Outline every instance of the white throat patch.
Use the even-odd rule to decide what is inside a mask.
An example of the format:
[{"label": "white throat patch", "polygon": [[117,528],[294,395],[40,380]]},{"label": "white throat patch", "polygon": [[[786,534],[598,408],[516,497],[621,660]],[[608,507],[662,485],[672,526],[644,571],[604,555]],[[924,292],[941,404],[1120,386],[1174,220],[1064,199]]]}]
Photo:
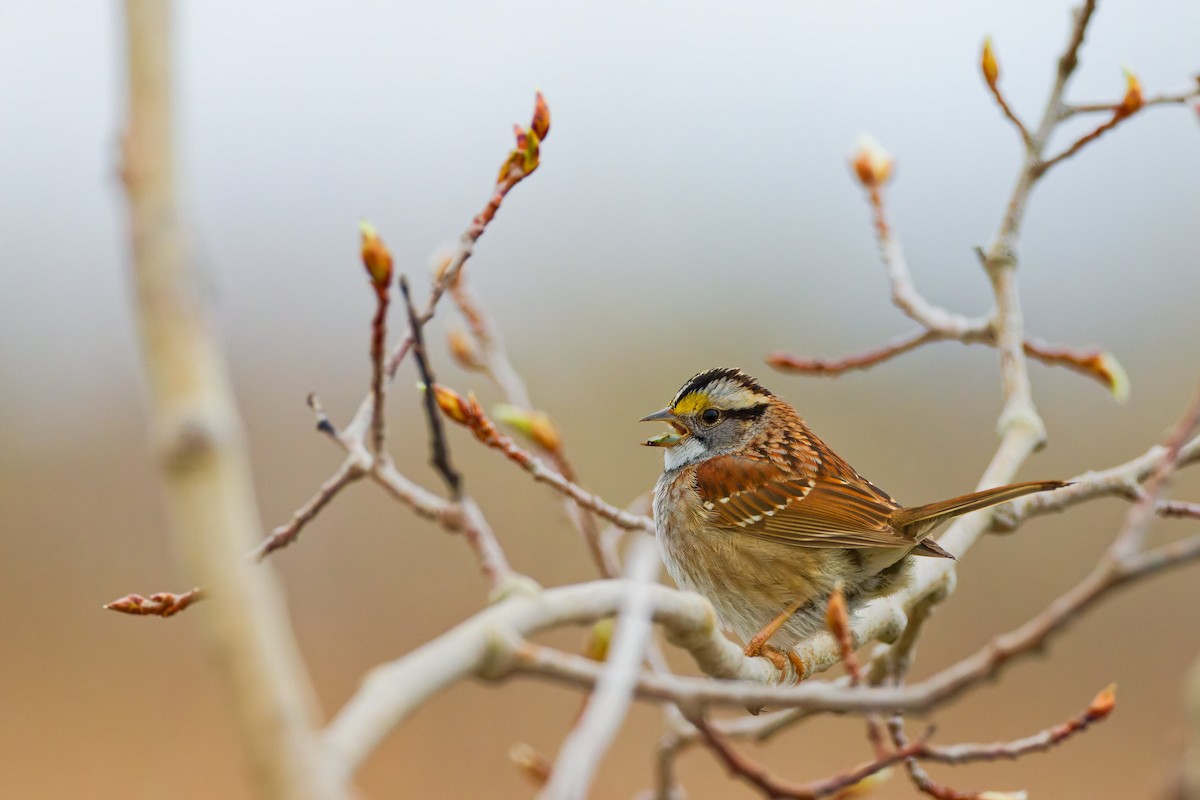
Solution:
[{"label": "white throat patch", "polygon": [[664,450],[664,470],[671,471],[704,459],[708,454],[702,444],[693,436],[688,435],[678,444],[673,447]]}]

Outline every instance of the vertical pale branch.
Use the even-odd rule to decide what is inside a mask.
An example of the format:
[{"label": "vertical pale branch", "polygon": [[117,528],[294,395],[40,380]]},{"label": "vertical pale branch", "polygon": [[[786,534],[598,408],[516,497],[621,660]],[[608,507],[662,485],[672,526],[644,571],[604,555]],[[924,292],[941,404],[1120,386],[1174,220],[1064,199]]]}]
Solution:
[{"label": "vertical pale branch", "polygon": [[1012,456],[1018,463],[1045,439],[1045,426],[1034,408],[1024,350],[1024,322],[1019,300],[1016,280],[1017,244],[1029,197],[1035,184],[1044,173],[1041,163],[1050,135],[1061,119],[1064,95],[1069,81],[1078,65],[1078,54],[1096,4],[1094,0],[1086,0],[1074,13],[1074,22],[1068,43],[1059,61],[1054,82],[1039,124],[1032,137],[1025,136],[1026,154],[1022,169],[997,234],[981,260],[992,283],[996,299],[996,339],[1000,356],[1006,403],[999,424],[1002,435],[1016,428],[1027,429],[1017,442]]},{"label": "vertical pale branch", "polygon": [[189,580],[205,587],[208,599],[202,612],[191,618],[203,621],[212,661],[233,709],[259,796],[270,798],[331,798],[344,796],[327,781],[315,734],[319,714],[287,617],[283,596],[268,567],[251,565],[243,556],[258,536],[259,524],[242,430],[231,391],[227,368],[196,276],[187,259],[175,199],[171,123],[171,9],[168,0],[127,0],[129,119],[125,136],[123,173],[129,201],[136,306],[150,391],[152,434],[162,468],[169,522]]},{"label": "vertical pale branch", "polygon": [[654,609],[650,590],[657,578],[660,562],[654,538],[642,535],[632,544],[626,567],[632,587],[624,597],[606,667],[575,728],[565,740],[546,786],[540,796],[541,800],[584,800],[600,760],[609,748],[627,714],[648,644],[653,634],[651,619]]},{"label": "vertical pale branch", "polygon": [[[977,485],[981,489],[1009,483],[1023,463],[1045,441],[1045,428],[1034,404],[1024,349],[1025,333],[1016,272],[1019,235],[1032,189],[1045,173],[1040,167],[1047,142],[1062,114],[1064,91],[1078,64],[1078,52],[1095,8],[1095,0],[1087,0],[1074,12],[1073,25],[1039,124],[1031,139],[1026,139],[1026,157],[989,250],[978,252],[994,289],[996,309],[992,325],[1000,359],[1004,404],[997,426],[1001,442]],[[928,595],[951,591],[955,578],[955,562],[939,559],[919,559],[906,589],[868,604],[855,617],[854,628],[858,644],[873,639],[887,640],[904,628],[905,612]],[[995,511],[983,511],[957,520],[938,540],[942,547],[960,557],[987,531]],[[837,646],[826,633],[801,643],[796,649],[812,673],[825,669],[837,661]],[[869,154],[853,164],[860,181],[870,190],[888,180],[890,163],[871,158]]]}]

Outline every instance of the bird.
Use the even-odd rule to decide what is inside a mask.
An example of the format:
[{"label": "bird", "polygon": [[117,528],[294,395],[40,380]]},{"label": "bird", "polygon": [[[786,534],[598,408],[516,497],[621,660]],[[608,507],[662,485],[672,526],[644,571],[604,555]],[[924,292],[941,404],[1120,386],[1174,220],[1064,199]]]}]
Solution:
[{"label": "bird", "polygon": [[714,368],[686,380],[667,407],[640,420],[667,423],[671,429],[642,443],[664,449],[664,470],[656,483],[653,503],[656,538],[664,564],[678,586],[702,595],[711,603],[723,627],[745,642],[746,656],[765,656],[784,674],[787,659],[799,678],[805,672],[793,646],[824,629],[827,604],[835,588],[842,592],[850,614],[870,600],[892,594],[905,584],[917,556],[954,558],[928,535],[941,523],[953,517],[1027,495],[1069,485],[1057,480],[1024,482],[992,488],[925,505],[906,508],[860,474],[815,435],[793,407],[738,368]]}]

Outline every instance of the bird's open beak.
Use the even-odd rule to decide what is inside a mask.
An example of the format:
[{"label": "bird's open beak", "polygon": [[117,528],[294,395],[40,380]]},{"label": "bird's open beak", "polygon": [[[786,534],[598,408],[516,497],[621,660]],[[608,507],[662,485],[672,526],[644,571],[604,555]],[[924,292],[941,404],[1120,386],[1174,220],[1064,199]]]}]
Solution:
[{"label": "bird's open beak", "polygon": [[673,431],[655,436],[641,443],[646,446],[659,447],[674,447],[687,436],[687,429],[677,421],[677,418],[669,407],[642,418],[640,422],[667,422],[673,427]]}]

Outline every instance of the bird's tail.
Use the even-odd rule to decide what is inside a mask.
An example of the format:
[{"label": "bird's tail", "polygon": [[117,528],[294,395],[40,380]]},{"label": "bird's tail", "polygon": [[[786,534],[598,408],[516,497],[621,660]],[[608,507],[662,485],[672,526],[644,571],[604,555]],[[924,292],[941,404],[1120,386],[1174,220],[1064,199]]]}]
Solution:
[{"label": "bird's tail", "polygon": [[1007,485],[984,490],[942,501],[920,506],[900,508],[893,513],[891,520],[893,526],[918,539],[946,520],[970,512],[1015,499],[1028,494],[1056,489],[1070,484],[1062,481],[1034,481]]}]

